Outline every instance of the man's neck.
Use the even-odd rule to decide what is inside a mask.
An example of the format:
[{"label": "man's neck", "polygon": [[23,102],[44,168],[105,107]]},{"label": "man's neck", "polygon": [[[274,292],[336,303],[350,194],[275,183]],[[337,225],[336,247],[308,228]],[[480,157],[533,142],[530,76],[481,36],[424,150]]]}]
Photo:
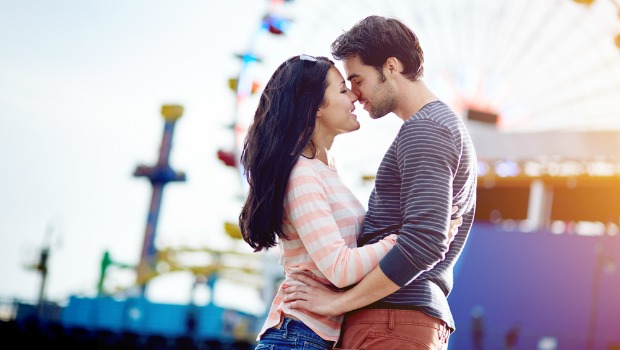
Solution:
[{"label": "man's neck", "polygon": [[408,119],[428,103],[438,100],[437,96],[430,90],[422,80],[413,81],[406,80],[400,88],[400,95],[398,99],[398,106],[393,112],[404,121]]}]

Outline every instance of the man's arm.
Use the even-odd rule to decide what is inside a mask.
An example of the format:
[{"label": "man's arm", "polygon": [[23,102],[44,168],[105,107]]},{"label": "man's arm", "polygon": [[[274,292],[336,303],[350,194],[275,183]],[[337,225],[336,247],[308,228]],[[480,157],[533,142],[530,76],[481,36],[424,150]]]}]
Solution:
[{"label": "man's arm", "polygon": [[[458,167],[459,155],[450,129],[429,119],[411,119],[403,124],[393,145],[388,151],[385,158],[392,162],[396,162],[400,176],[396,176],[386,171],[382,172],[380,167],[377,176],[377,182],[385,185],[384,196],[398,196],[398,202],[382,202],[372,208],[370,200],[367,218],[377,221],[379,216],[395,212],[400,213],[399,221],[392,216],[391,222],[399,222],[398,243],[379,264],[386,276],[401,287],[408,285],[424,273],[431,270],[444,259],[450,248],[448,232],[451,218],[450,210],[454,196],[453,191],[454,175]],[[364,231],[368,231],[365,224]],[[378,175],[383,175],[381,180]]]},{"label": "man's arm", "polygon": [[[286,295],[284,301],[293,309],[304,309],[321,315],[334,316],[363,307],[381,299],[397,291],[400,287],[387,277],[378,265],[356,285],[352,288],[346,291],[342,292],[331,290],[315,280],[303,274],[293,274],[291,277],[304,283],[306,286],[298,285],[290,286],[283,289]],[[462,223],[462,216],[451,221],[449,233],[450,242],[454,239],[459,227]],[[459,209],[454,205],[452,211],[452,215]]]}]

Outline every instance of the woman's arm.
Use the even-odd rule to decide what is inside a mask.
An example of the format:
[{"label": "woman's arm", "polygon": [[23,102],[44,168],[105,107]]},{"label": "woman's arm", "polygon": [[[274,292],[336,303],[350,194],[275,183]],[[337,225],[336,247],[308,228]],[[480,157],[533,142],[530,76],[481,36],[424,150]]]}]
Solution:
[{"label": "woman's arm", "polygon": [[317,267],[331,283],[340,288],[357,283],[367,274],[377,266],[379,262],[396,243],[396,235],[390,235],[375,243],[353,248],[348,247],[340,232],[339,228],[328,201],[328,195],[323,181],[315,169],[310,166],[295,167],[289,181],[285,203],[285,215],[296,230],[306,250]]}]

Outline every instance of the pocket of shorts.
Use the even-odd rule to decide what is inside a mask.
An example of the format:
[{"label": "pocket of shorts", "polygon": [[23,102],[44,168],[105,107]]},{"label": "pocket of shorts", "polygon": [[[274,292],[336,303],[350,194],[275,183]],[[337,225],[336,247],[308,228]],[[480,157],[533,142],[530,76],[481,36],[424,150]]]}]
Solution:
[{"label": "pocket of shorts", "polygon": [[311,341],[305,340],[303,343],[303,350],[325,350],[326,348],[325,344]]},{"label": "pocket of shorts", "polygon": [[260,344],[258,344],[255,349],[256,350],[275,350],[274,345]]}]

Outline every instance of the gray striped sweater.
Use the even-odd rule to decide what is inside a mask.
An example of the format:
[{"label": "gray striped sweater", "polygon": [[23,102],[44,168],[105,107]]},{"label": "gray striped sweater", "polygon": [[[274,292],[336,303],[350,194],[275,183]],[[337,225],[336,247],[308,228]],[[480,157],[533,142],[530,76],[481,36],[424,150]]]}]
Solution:
[{"label": "gray striped sweater", "polygon": [[[362,234],[357,245],[372,243],[392,233],[398,233],[398,243],[380,263],[381,270],[395,283],[402,287],[399,291],[367,307],[372,308],[387,308],[416,309],[443,320],[454,330],[455,326],[447,298],[453,287],[453,268],[463,249],[472,225],[475,209],[477,174],[477,160],[473,144],[464,123],[447,105],[440,101],[429,103],[403,123],[395,139],[386,153],[378,169],[374,188],[371,194]],[[448,247],[447,243],[452,204],[458,206],[458,211],[453,217],[463,216],[463,223],[453,242]]]}]

